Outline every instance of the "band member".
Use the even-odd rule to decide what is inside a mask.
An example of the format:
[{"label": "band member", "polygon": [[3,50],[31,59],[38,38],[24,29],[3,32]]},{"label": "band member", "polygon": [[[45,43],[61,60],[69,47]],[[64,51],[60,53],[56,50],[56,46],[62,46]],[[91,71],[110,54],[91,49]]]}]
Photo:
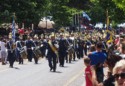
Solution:
[{"label": "band member", "polygon": [[14,44],[11,38],[10,39],[7,43],[8,56],[9,64],[10,64],[10,68],[13,68],[14,61],[16,60],[16,56],[15,52],[16,44]]},{"label": "band member", "polygon": [[37,39],[39,38],[35,37],[34,36],[33,45],[33,57],[35,61],[35,64],[38,64],[38,60],[39,56],[35,55],[38,54],[34,52],[34,51],[38,45],[38,40]]},{"label": "band member", "polygon": [[54,73],[56,70],[57,61],[58,55],[58,51],[57,50],[58,46],[56,40],[55,42],[55,37],[53,36],[51,36],[51,38],[48,42],[47,46],[46,47],[46,51],[45,55],[48,60],[49,65],[50,69],[51,72],[53,70]]},{"label": "band member", "polygon": [[66,41],[68,48],[67,46],[67,51],[66,62],[70,61],[69,62],[70,64],[72,60],[74,55],[74,48],[72,39],[68,36],[67,37]]},{"label": "band member", "polygon": [[67,48],[66,44],[66,40],[64,39],[63,35],[60,35],[59,46],[59,51],[58,49],[59,54],[59,58],[60,66],[63,67],[64,67],[64,60],[66,59],[64,59],[66,55]]},{"label": "band member", "polygon": [[26,45],[27,53],[27,57],[29,62],[32,62],[33,55],[32,48],[33,42],[29,36],[28,37],[26,41]]},{"label": "band member", "polygon": [[20,39],[16,41],[16,57],[18,58],[19,62],[19,64],[23,64],[23,56],[22,58],[20,53],[23,47],[21,43]]},{"label": "band member", "polygon": [[73,35],[72,33],[70,38],[72,42],[73,47],[72,48],[73,60],[75,61],[76,56],[74,55],[76,55],[75,50],[76,46],[75,48],[76,42],[76,40],[74,34]]},{"label": "band member", "polygon": [[6,47],[6,43],[5,39],[1,38],[0,46],[1,54],[2,65],[5,65],[6,64],[7,56]]},{"label": "band member", "polygon": [[45,55],[46,46],[47,44],[47,40],[42,38],[41,38],[40,42],[41,40],[40,50],[42,54],[42,59]]},{"label": "band member", "polygon": [[76,51],[77,57],[79,60],[82,56],[81,55],[81,51],[83,51],[82,48],[83,50],[82,46],[82,42],[79,36],[76,40],[77,41],[76,44]]},{"label": "band member", "polygon": [[83,47],[84,47],[83,50],[84,48],[84,53],[87,57],[87,50],[88,52],[87,48],[88,50],[87,45],[87,40],[86,40]]}]

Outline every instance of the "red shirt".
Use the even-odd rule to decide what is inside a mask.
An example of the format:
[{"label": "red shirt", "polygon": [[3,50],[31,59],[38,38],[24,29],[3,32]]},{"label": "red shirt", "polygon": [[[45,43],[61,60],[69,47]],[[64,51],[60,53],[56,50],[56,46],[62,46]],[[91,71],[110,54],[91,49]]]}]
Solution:
[{"label": "red shirt", "polygon": [[86,82],[86,86],[92,86],[92,83],[88,76],[88,75],[92,76],[92,72],[91,71],[90,66],[86,66],[88,67],[85,69],[85,76]]}]

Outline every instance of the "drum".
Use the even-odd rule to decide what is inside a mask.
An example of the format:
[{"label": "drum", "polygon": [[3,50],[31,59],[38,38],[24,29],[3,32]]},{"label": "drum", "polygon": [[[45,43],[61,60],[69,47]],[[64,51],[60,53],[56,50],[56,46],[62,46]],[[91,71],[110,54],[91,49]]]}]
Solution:
[{"label": "drum", "polygon": [[37,58],[41,57],[42,55],[39,47],[36,47],[33,51],[33,52]]},{"label": "drum", "polygon": [[26,59],[27,59],[27,54],[25,50],[24,49],[23,47],[20,52],[21,58]]},{"label": "drum", "polygon": [[72,45],[69,45],[68,49],[68,53],[74,53],[74,49]]}]

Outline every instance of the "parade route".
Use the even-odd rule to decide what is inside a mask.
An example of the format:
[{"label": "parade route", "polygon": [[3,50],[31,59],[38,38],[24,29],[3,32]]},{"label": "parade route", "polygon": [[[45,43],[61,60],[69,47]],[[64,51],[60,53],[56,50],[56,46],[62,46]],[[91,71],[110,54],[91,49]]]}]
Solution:
[{"label": "parade route", "polygon": [[83,63],[83,59],[74,61],[70,64],[71,63],[66,63],[64,67],[59,67],[59,63],[57,66],[57,71],[55,72],[50,72],[49,69],[47,60],[44,58],[39,60],[39,64],[34,64],[34,62],[29,62],[26,60],[25,60],[23,65],[20,65],[16,62],[15,61],[14,68],[9,68],[9,65],[1,65],[0,68],[0,85],[3,86],[83,86],[83,83],[85,83],[83,75],[84,74],[83,67],[84,69]]}]

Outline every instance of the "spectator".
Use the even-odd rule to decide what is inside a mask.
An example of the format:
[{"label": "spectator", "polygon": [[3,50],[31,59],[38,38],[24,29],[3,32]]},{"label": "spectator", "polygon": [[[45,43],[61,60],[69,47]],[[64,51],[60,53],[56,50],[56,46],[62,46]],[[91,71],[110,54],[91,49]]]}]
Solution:
[{"label": "spectator", "polygon": [[98,43],[97,43],[96,47],[96,51],[93,52],[88,55],[88,57],[89,57],[91,61],[91,65],[93,65],[93,69],[92,67],[93,71],[93,84],[96,85],[103,82],[104,75],[103,70],[103,64],[107,57],[107,55],[103,52],[102,51],[102,46],[103,46],[101,42],[100,42]]},{"label": "spectator", "polygon": [[84,63],[86,67],[85,70],[85,74],[86,86],[93,86],[92,83],[92,74],[90,66],[90,61],[91,63],[90,58],[86,57],[84,59]]},{"label": "spectator", "polygon": [[105,63],[107,64],[108,70],[106,78],[103,83],[103,86],[115,86],[114,83],[115,80],[112,74],[113,69],[116,63],[117,62],[123,58],[117,55],[110,55],[109,58],[106,59]]},{"label": "spectator", "polygon": [[124,60],[120,60],[120,61],[116,63],[115,67],[113,69],[113,73],[115,80],[115,86],[125,86],[125,60],[123,59]]},{"label": "spectator", "polygon": [[90,50],[90,52],[96,51],[96,49],[94,45],[91,45]]},{"label": "spectator", "polygon": [[125,56],[125,42],[122,42],[121,47],[121,53],[120,55],[124,60]]}]

